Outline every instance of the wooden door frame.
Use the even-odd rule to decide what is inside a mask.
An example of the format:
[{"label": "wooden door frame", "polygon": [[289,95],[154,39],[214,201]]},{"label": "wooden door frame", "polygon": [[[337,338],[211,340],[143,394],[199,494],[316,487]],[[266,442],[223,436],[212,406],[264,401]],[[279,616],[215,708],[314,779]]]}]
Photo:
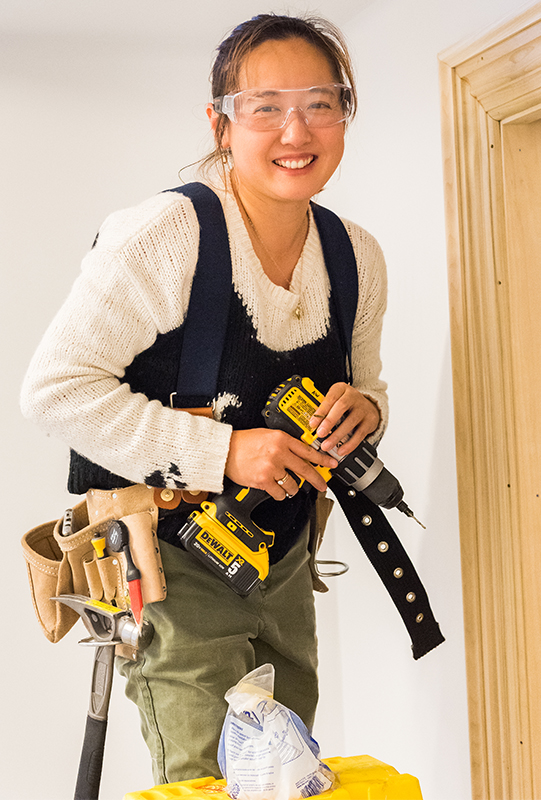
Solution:
[{"label": "wooden door frame", "polygon": [[541,113],[541,1],[475,39],[449,49],[439,55],[442,105],[442,133],[445,191],[458,485],[473,793],[475,800],[504,800],[534,798],[534,763],[538,758],[528,734],[529,714],[525,652],[525,602],[521,587],[522,553],[517,529],[518,503],[515,491],[520,443],[515,425],[511,342],[507,291],[507,250],[503,174],[502,125]]}]

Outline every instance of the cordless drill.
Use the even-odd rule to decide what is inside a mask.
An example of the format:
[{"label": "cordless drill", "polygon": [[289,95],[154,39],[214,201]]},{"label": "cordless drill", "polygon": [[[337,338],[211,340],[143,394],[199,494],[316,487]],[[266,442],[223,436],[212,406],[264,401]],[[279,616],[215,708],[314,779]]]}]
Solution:
[{"label": "cordless drill", "polygon": [[[371,500],[378,505],[388,509],[395,507],[406,515],[415,519],[421,525],[403,499],[404,492],[399,482],[385,467],[377,455],[376,449],[365,438],[351,454],[341,456],[335,448],[326,452],[340,463],[332,470],[318,466],[314,466],[327,482],[335,475],[354,492],[361,491]],[[315,449],[320,451],[323,440],[317,437],[317,433],[310,427],[309,422],[324,399],[323,395],[317,390],[310,379],[294,375],[284,383],[279,385],[270,396],[262,412],[268,427],[285,431],[293,437],[300,439]]]},{"label": "cordless drill", "polygon": [[[212,496],[193,512],[177,534],[184,548],[200,560],[239,595],[246,596],[256,589],[267,577],[269,569],[268,549],[274,544],[274,532],[261,529],[252,521],[251,514],[256,507],[271,496],[262,490],[240,486],[229,481],[224,492]],[[350,487],[351,492],[361,491],[377,504],[387,508],[397,508],[408,516],[416,518],[403,500],[403,490],[396,478],[385,468],[372,445],[365,440],[352,453],[344,457],[332,450],[328,453],[340,463],[333,470],[318,466],[314,466],[327,482],[335,475]],[[310,379],[295,375],[272,392],[262,412],[268,427],[281,430],[319,450],[322,442],[308,423],[325,397],[318,392]],[[303,488],[311,488],[304,483]]]}]

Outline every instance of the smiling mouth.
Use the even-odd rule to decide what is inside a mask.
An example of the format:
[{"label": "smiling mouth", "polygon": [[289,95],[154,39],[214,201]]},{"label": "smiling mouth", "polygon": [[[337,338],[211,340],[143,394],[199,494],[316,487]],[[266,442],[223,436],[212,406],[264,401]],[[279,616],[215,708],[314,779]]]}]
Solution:
[{"label": "smiling mouth", "polygon": [[314,155],[310,157],[296,160],[292,159],[277,159],[273,162],[283,168],[296,170],[297,169],[301,169],[311,164],[315,159]]}]

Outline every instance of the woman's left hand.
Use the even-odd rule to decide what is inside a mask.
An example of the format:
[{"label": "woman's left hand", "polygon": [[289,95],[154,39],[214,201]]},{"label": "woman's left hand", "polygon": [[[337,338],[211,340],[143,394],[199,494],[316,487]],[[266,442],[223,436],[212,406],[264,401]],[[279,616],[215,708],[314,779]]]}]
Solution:
[{"label": "woman's left hand", "polygon": [[[380,415],[378,407],[372,401],[350,385],[342,382],[333,385],[328,392],[316,413],[310,421],[311,426],[317,429],[318,438],[326,438],[322,445],[322,451],[330,451],[350,434],[350,438],[338,449],[339,455],[344,456],[352,452],[368,435],[376,430],[380,421]],[[331,435],[331,430],[337,425],[338,426]],[[343,418],[339,426],[337,423]]]}]

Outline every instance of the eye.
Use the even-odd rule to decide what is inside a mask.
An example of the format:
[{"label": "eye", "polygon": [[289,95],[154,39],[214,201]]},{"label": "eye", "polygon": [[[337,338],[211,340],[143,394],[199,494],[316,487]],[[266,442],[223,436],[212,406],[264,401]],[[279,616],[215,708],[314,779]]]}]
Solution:
[{"label": "eye", "polygon": [[337,104],[332,104],[327,101],[319,100],[317,101],[313,101],[308,107],[309,109],[320,110],[329,110]]},{"label": "eye", "polygon": [[254,109],[252,113],[259,114],[266,114],[279,113],[281,112],[280,108],[274,105],[266,104],[268,105],[260,106]]}]

